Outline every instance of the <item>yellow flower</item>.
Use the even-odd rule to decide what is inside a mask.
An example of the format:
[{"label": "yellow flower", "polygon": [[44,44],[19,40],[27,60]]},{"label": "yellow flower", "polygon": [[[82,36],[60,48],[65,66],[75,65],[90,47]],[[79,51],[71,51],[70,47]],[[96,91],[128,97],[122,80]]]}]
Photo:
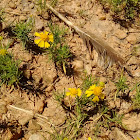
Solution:
[{"label": "yellow flower", "polygon": [[101,100],[103,100],[105,96],[102,92],[99,96]]},{"label": "yellow flower", "polygon": [[69,139],[65,137],[63,140],[67,140]]},{"label": "yellow flower", "polygon": [[88,140],[92,140],[91,137],[88,137]]},{"label": "yellow flower", "polygon": [[99,102],[99,98],[100,97],[96,96],[91,100],[94,102]]},{"label": "yellow flower", "polygon": [[94,95],[99,96],[102,92],[102,88],[99,86],[98,86],[94,88],[93,93]]},{"label": "yellow flower", "polygon": [[71,97],[79,96],[80,97],[82,92],[80,88],[76,89],[77,88],[68,88],[69,92],[66,92],[66,96],[73,96]]},{"label": "yellow flower", "polygon": [[0,36],[0,41],[4,39],[2,38],[4,37]]},{"label": "yellow flower", "polygon": [[0,55],[4,55],[3,56],[7,54],[7,50],[5,49],[0,49]]},{"label": "yellow flower", "polygon": [[37,44],[39,47],[44,48],[42,47],[46,48],[49,48],[50,46],[50,44],[48,43],[53,42],[53,34],[46,31],[40,33],[36,32],[35,33],[34,35],[40,38],[34,40],[35,44]]},{"label": "yellow flower", "polygon": [[96,96],[99,96],[102,92],[102,87],[98,86],[96,86],[95,84],[91,86],[90,87],[87,91],[86,89],[85,95],[86,93],[88,98],[90,96],[93,94]]},{"label": "yellow flower", "polygon": [[85,94],[87,94],[87,97],[91,96],[94,92],[94,90],[96,87],[95,83],[94,85],[90,86],[91,87],[87,90],[86,90]]},{"label": "yellow flower", "polygon": [[91,86],[90,87],[87,91],[86,89],[85,95],[86,93],[88,98],[90,96],[93,94],[95,95],[93,99],[92,100],[92,101],[97,102],[99,102],[99,97],[102,101],[103,100],[105,96],[102,92],[102,89],[104,85],[103,82],[99,85],[101,86],[96,86],[95,84]]}]

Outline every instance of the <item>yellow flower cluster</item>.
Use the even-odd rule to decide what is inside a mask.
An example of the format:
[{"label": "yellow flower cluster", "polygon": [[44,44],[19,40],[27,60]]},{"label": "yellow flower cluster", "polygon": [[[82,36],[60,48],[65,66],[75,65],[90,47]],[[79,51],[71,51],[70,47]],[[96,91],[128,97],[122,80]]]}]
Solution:
[{"label": "yellow flower cluster", "polygon": [[0,49],[0,55],[4,55],[3,56],[7,54],[7,50],[5,49]]},{"label": "yellow flower cluster", "polygon": [[[91,86],[90,87],[87,91],[86,89],[85,95],[86,93],[87,97],[91,97],[89,96],[94,95],[94,98],[91,100],[94,102],[99,102],[100,99],[103,100],[105,96],[102,92],[103,87],[104,89],[105,84],[102,82],[100,82],[100,86],[95,85],[95,84]],[[69,96],[74,97],[79,96],[80,97],[82,93],[81,89],[79,87],[78,89],[74,88],[68,88],[69,92],[66,92],[66,96]]]},{"label": "yellow flower cluster", "polygon": [[79,96],[80,97],[82,92],[80,88],[76,89],[77,88],[68,88],[69,92],[66,92],[66,96],[69,96],[74,97]]},{"label": "yellow flower cluster", "polygon": [[104,83],[102,82],[100,82],[100,86],[96,86],[95,84],[91,86],[90,87],[87,91],[86,89],[85,95],[86,93],[87,97],[91,97],[89,96],[94,95],[94,98],[91,100],[94,102],[99,102],[99,99],[103,100],[105,96],[102,92],[103,86],[104,88]]},{"label": "yellow flower cluster", "polygon": [[39,47],[44,48],[49,48],[50,46],[50,44],[48,43],[52,42],[53,44],[53,34],[46,31],[40,33],[36,32],[35,33],[34,35],[37,37],[38,37],[38,38],[34,40],[35,44],[37,44]]}]

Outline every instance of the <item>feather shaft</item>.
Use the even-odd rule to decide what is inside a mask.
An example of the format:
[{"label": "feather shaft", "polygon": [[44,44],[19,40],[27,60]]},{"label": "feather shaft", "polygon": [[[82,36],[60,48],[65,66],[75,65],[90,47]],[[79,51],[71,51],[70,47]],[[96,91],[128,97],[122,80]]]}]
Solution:
[{"label": "feather shaft", "polygon": [[105,67],[106,68],[107,68],[114,62],[118,64],[122,67],[125,68],[129,75],[133,77],[133,74],[132,76],[131,72],[126,65],[126,62],[124,58],[117,52],[104,41],[94,34],[90,32],[85,30],[86,29],[79,28],[79,27],[74,25],[73,23],[68,20],[58,12],[52,7],[48,4],[46,3],[47,8],[49,9],[57,16],[69,26],[72,28],[78,33],[85,43],[87,47],[91,57],[92,57],[92,53],[93,49],[94,48],[98,54],[99,58],[100,58],[104,61]]}]

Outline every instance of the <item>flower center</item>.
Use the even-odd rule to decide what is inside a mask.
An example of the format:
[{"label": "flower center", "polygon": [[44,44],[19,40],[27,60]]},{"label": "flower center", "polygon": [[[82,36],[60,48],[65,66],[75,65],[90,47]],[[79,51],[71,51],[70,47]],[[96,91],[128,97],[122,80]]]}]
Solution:
[{"label": "flower center", "polygon": [[42,40],[45,41],[49,41],[49,39],[48,35],[44,34],[42,34],[41,37]]},{"label": "flower center", "polygon": [[77,90],[75,89],[71,89],[71,93],[72,95],[76,95],[77,94]]}]

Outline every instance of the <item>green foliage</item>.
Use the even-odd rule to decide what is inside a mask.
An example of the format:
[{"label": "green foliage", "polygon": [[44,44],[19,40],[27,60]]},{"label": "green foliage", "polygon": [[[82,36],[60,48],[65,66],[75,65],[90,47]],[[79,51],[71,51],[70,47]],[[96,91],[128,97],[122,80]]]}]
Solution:
[{"label": "green foliage", "polygon": [[107,9],[111,9],[114,13],[114,19],[116,16],[116,18],[127,21],[131,21],[132,20],[139,16],[139,1],[137,0],[100,0],[100,1],[104,6]]},{"label": "green foliage", "polygon": [[117,88],[117,93],[121,92],[124,93],[127,88],[128,90],[128,85],[126,83],[127,80],[122,74],[120,78],[118,81],[118,82],[115,83],[115,84]]},{"label": "green foliage", "polygon": [[4,20],[4,9],[0,9],[0,22],[3,22]]},{"label": "green foliage", "polygon": [[96,79],[91,76],[93,75],[87,75],[85,71],[85,74],[83,80],[82,86],[81,86],[83,91],[86,91],[91,85],[96,84],[99,82],[95,80]]},{"label": "green foliage", "polygon": [[134,99],[133,100],[133,105],[134,109],[140,109],[140,83],[138,83],[138,85],[137,83],[135,88],[136,90],[136,94]]},{"label": "green foliage", "polygon": [[3,84],[12,85],[14,83],[18,83],[19,80],[22,72],[20,71],[19,71],[18,67],[20,63],[19,61],[15,61],[12,56],[13,55],[7,54],[5,55],[0,55],[0,81],[1,85]]},{"label": "green foliage", "polygon": [[36,0],[36,4],[39,8],[36,9],[40,12],[41,15],[42,13],[46,8],[46,0]]},{"label": "green foliage", "polygon": [[54,38],[54,41],[50,48],[48,48],[48,52],[49,50],[50,57],[58,67],[62,67],[63,70],[66,75],[66,67],[68,64],[68,62],[72,56],[72,53],[71,55],[70,50],[68,46],[65,42],[65,40],[64,36],[66,33],[67,29],[64,28],[64,27],[60,29],[60,27],[56,25],[48,24],[50,25],[48,25],[50,29],[53,34]]},{"label": "green foliage", "polygon": [[135,56],[140,56],[140,45],[136,46],[132,49],[132,55]]},{"label": "green foliage", "polygon": [[20,22],[16,24],[12,31],[18,40],[19,38],[21,42],[22,41],[24,47],[29,40],[30,40],[29,33],[31,32],[33,25],[33,18],[29,18],[26,22]]},{"label": "green foliage", "polygon": [[51,6],[54,7],[57,5],[58,1],[59,0],[51,0],[50,3]]},{"label": "green foliage", "polygon": [[98,134],[99,136],[101,132],[100,129],[102,127],[106,128],[110,130],[112,126],[115,126],[124,128],[124,125],[122,123],[123,115],[119,114],[114,110],[109,110],[107,106],[102,106],[100,109],[99,107],[99,111],[101,115],[98,117],[97,118],[97,123],[95,129],[94,129],[96,137]]},{"label": "green foliage", "polygon": [[54,37],[54,45],[60,44],[64,44],[65,40],[64,36],[65,36],[68,31],[68,28],[60,27],[58,25],[54,25],[51,23],[48,24],[48,25]]}]

